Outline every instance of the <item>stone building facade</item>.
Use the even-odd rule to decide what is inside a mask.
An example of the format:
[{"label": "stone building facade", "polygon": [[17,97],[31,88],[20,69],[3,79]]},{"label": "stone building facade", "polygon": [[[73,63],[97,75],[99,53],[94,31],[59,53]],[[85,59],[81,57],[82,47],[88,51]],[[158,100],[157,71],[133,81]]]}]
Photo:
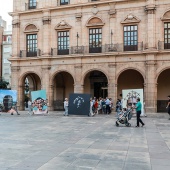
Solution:
[{"label": "stone building facade", "polygon": [[12,87],[11,86],[11,63],[7,60],[11,57],[12,49],[12,30],[10,26],[9,29],[4,31],[3,34],[2,52],[2,76],[5,80],[5,81],[9,82],[8,88]]},{"label": "stone building facade", "polygon": [[145,111],[150,112],[165,111],[166,99],[170,92],[170,50],[170,4],[169,0],[137,0],[135,1],[129,0],[70,0],[14,0],[14,6],[13,10],[10,14],[13,18],[13,33],[12,40],[13,44],[12,56],[10,60],[12,64],[12,89],[18,90],[18,102],[20,109],[24,109],[24,102],[25,88],[29,87],[29,91],[36,90],[45,89],[47,92],[50,110],[55,110],[62,109],[63,99],[71,93],[89,93],[93,96],[111,97],[114,101],[118,98],[123,89],[144,89]]}]

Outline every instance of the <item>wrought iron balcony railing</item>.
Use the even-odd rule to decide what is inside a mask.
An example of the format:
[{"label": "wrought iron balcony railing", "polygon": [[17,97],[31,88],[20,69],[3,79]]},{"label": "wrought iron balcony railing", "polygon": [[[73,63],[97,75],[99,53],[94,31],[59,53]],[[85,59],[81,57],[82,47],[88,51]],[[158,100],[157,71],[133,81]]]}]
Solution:
[{"label": "wrought iron balcony railing", "polygon": [[137,42],[136,45],[132,45],[118,44],[106,44],[105,47],[105,51],[108,52],[123,52],[130,51],[128,52],[133,51],[143,51],[143,42]]},{"label": "wrought iron balcony railing", "polygon": [[106,44],[99,47],[85,46],[73,46],[67,49],[60,50],[56,48],[52,48],[51,50],[51,54],[52,56],[61,55],[70,55],[75,54],[84,55],[88,54],[86,55],[93,53],[99,53],[116,52],[123,52],[130,51],[128,52],[132,51],[130,52],[137,51],[143,51],[143,42],[138,42],[137,45],[129,46],[124,46],[124,44]]},{"label": "wrought iron balcony railing", "polygon": [[158,50],[170,50],[170,42],[160,41],[158,41]]},{"label": "wrought iron balcony railing", "polygon": [[36,57],[41,56],[41,50],[39,49],[36,50],[38,51],[32,51],[20,50],[20,56],[21,58],[30,57]]},{"label": "wrought iron balcony railing", "polygon": [[71,49],[71,54],[84,54],[84,46],[72,46]]},{"label": "wrought iron balcony railing", "polygon": [[33,2],[31,3],[25,3],[25,10],[37,9],[37,2]]}]

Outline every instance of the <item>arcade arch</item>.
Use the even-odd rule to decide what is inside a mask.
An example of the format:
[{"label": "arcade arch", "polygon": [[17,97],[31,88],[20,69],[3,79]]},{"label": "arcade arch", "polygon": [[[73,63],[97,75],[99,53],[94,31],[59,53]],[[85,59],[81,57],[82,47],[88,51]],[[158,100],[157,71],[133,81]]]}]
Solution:
[{"label": "arcade arch", "polygon": [[27,105],[29,98],[31,98],[31,91],[41,90],[41,81],[39,76],[35,73],[26,73],[28,74],[24,75],[21,81],[21,86],[20,86],[21,88],[20,93],[21,91],[19,98],[21,99],[18,101],[22,102],[20,104],[20,109],[22,109],[22,110],[27,108],[28,107],[28,103]]},{"label": "arcade arch", "polygon": [[120,94],[122,94],[122,90],[125,89],[144,89],[144,79],[141,73],[136,70],[133,69],[129,69],[124,71],[119,75],[117,82],[117,98],[120,98]]},{"label": "arcade arch", "polygon": [[168,78],[170,74],[170,68],[168,69],[167,69],[161,72],[158,77],[157,82],[157,112],[167,112],[166,108],[167,104],[167,96],[170,95],[170,79]]},{"label": "arcade arch", "polygon": [[71,74],[65,71],[61,71],[63,72],[56,73],[56,74],[53,79],[53,106],[54,110],[61,110],[65,109],[63,107],[63,103],[65,98],[68,98],[70,93],[74,93],[74,80]]},{"label": "arcade arch", "polygon": [[108,80],[106,76],[103,72],[97,70],[93,70],[93,71],[88,72],[85,77],[84,80],[84,93],[85,93],[91,94],[92,98],[94,96],[97,98],[102,97],[104,98],[108,96]]}]

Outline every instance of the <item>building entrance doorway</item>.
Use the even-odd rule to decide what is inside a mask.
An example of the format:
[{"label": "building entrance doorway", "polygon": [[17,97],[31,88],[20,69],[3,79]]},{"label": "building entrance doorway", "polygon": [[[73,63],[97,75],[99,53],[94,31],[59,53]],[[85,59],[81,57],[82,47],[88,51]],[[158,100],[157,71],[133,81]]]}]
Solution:
[{"label": "building entrance doorway", "polygon": [[107,83],[105,82],[94,82],[94,96],[98,98],[100,97],[105,98],[108,96],[108,92]]},{"label": "building entrance doorway", "polygon": [[90,72],[86,75],[84,85],[84,93],[88,93],[92,95],[90,96],[93,97],[100,98],[98,97],[106,98],[108,95],[108,81],[106,75],[100,71],[94,71]]}]

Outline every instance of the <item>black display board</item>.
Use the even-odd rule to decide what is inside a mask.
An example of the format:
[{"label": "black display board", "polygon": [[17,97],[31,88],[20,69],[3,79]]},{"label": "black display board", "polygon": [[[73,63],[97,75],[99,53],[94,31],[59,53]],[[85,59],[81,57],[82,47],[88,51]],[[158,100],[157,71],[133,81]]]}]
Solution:
[{"label": "black display board", "polygon": [[70,94],[69,97],[69,103],[68,114],[71,115],[89,115],[90,109],[90,94],[85,94],[73,93],[75,94]]}]

